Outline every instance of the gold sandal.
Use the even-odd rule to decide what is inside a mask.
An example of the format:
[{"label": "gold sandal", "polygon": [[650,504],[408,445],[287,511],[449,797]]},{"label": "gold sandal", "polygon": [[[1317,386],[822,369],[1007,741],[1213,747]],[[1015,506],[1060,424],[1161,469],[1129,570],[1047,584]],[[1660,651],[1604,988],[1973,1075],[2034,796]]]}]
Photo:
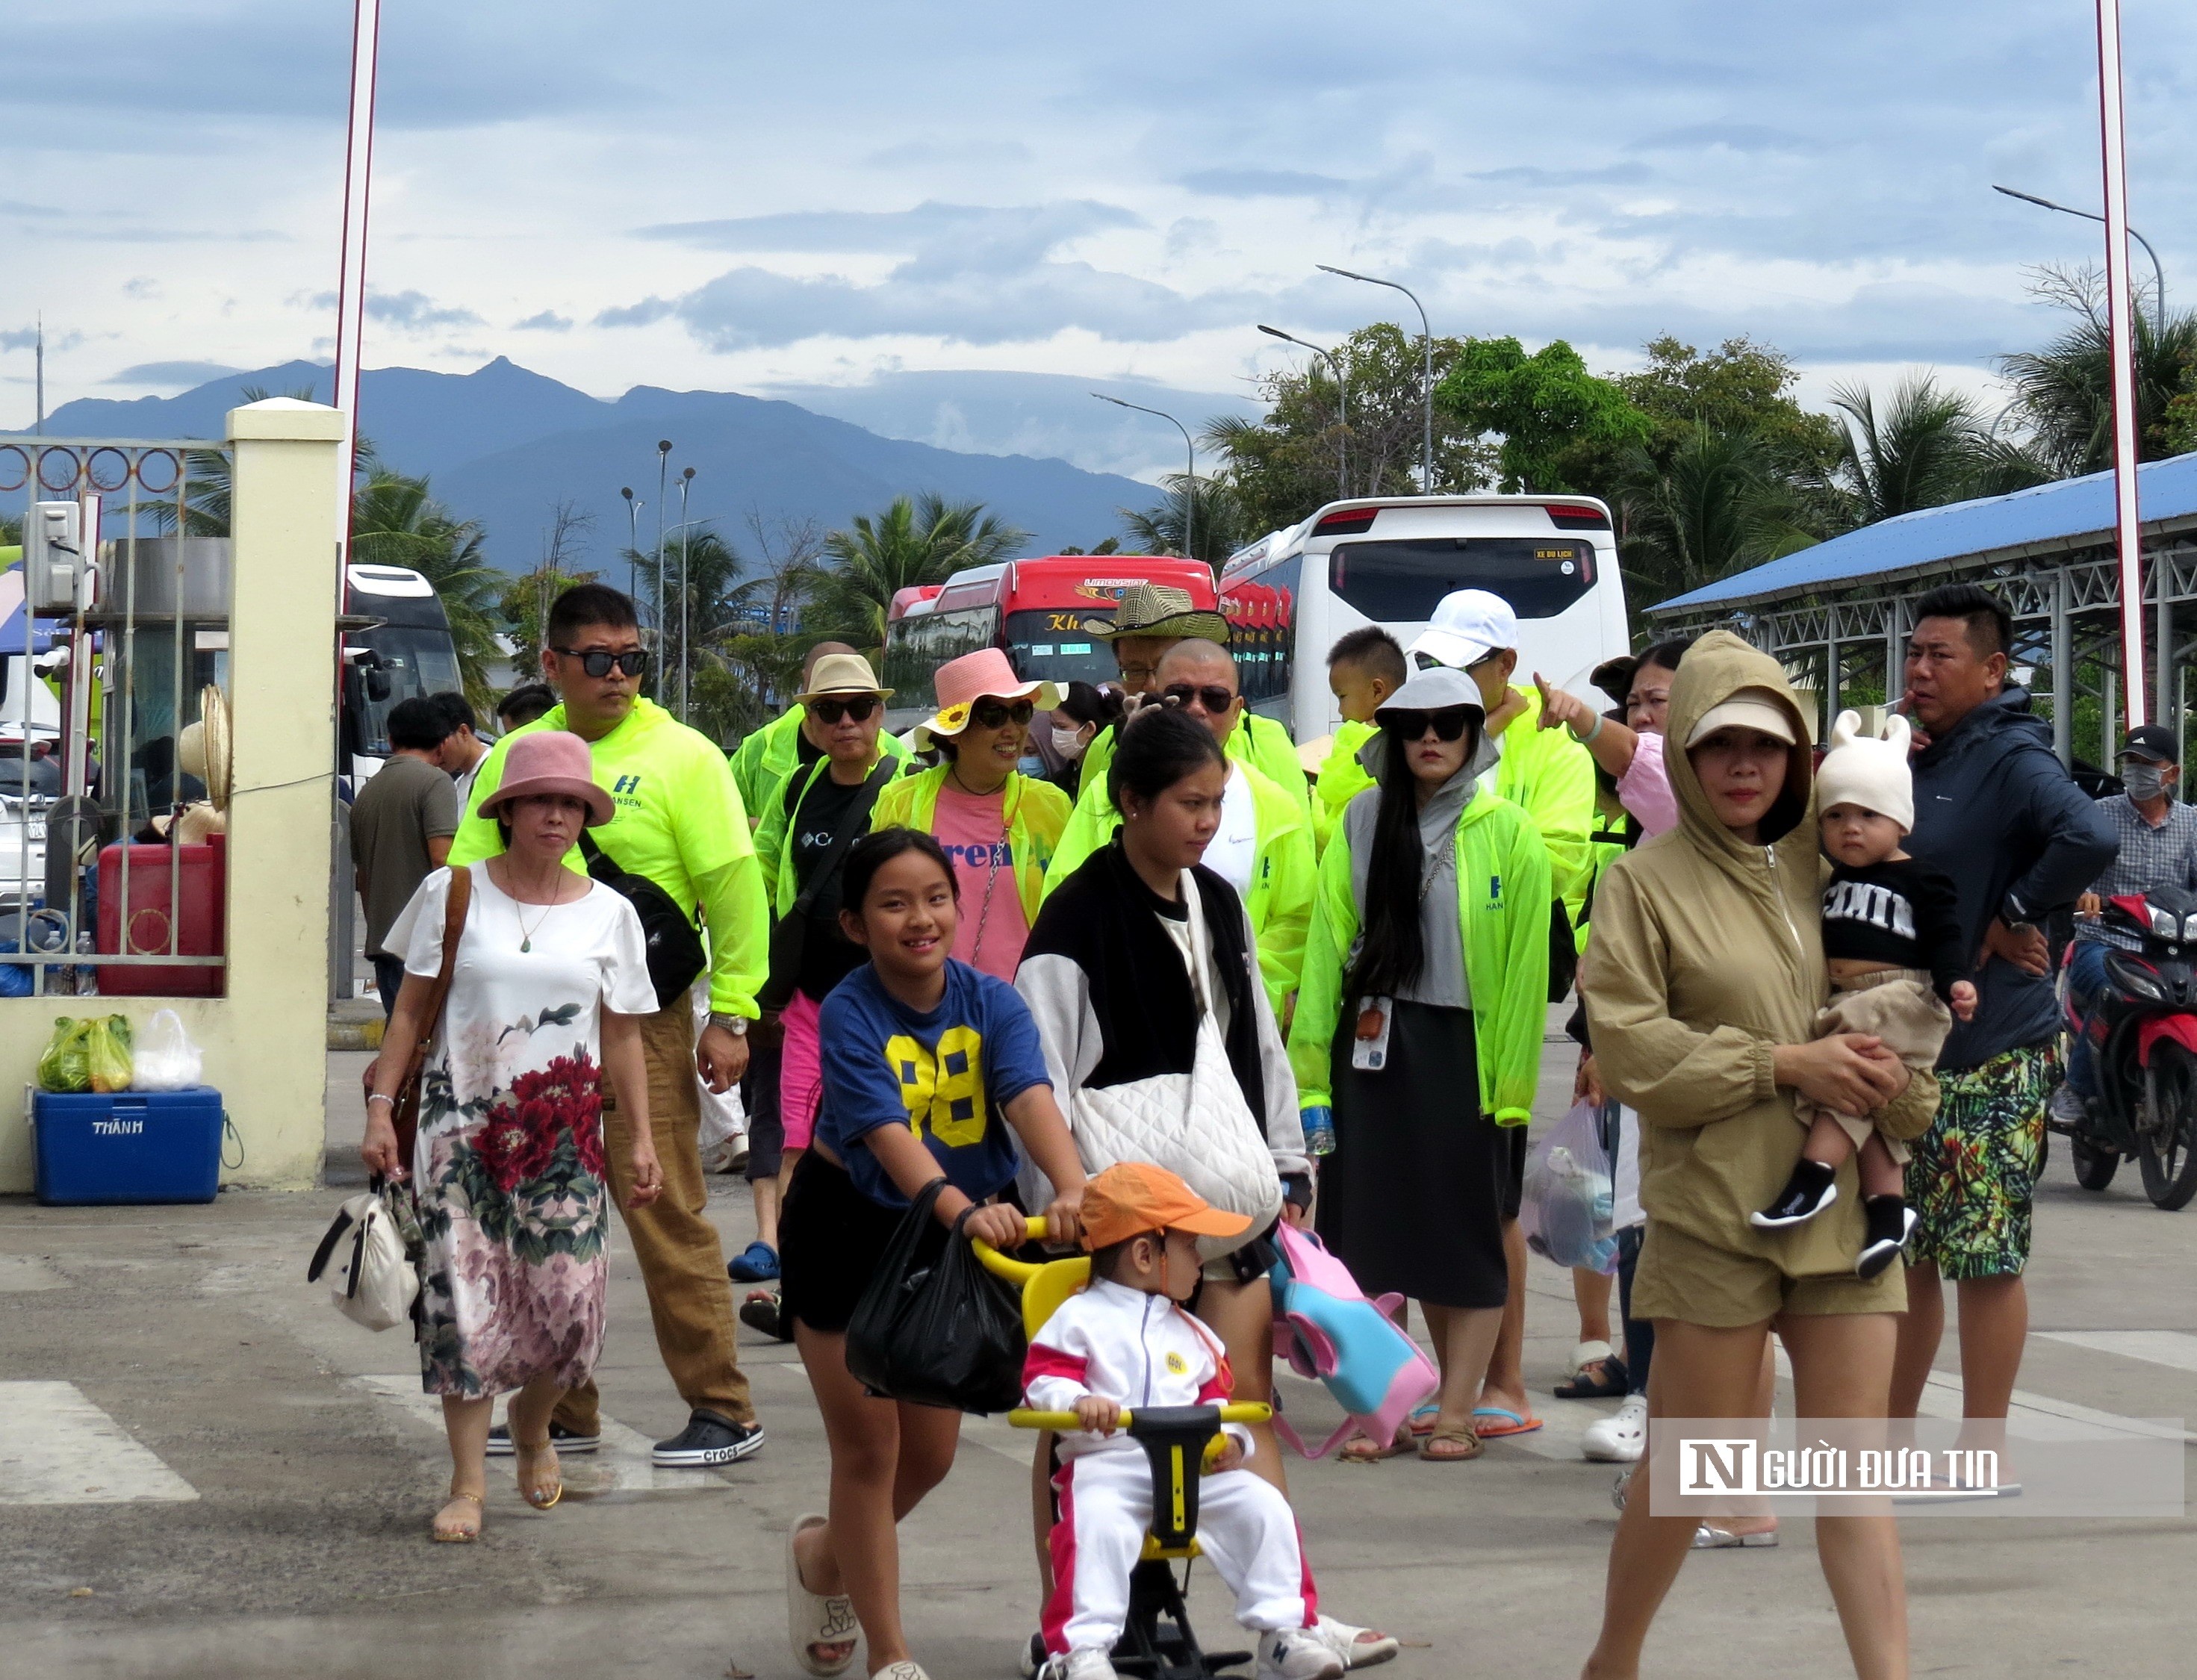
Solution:
[{"label": "gold sandal", "polygon": [[553,1443],[546,1437],[538,1443],[513,1443],[519,1461],[519,1486],[522,1496],[531,1507],[541,1511],[549,1510],[562,1499],[564,1490],[561,1475],[546,1489],[541,1486],[529,1488],[524,1477],[525,1462],[545,1453],[554,1454]]},{"label": "gold sandal", "polygon": [[441,1526],[441,1519],[451,1506],[461,1501],[470,1501],[479,1511],[481,1518],[484,1519],[484,1500],[482,1495],[453,1489],[447,1504],[431,1521],[431,1541],[440,1544],[472,1543],[478,1539],[481,1532],[480,1521],[477,1521],[473,1527],[445,1529]]}]

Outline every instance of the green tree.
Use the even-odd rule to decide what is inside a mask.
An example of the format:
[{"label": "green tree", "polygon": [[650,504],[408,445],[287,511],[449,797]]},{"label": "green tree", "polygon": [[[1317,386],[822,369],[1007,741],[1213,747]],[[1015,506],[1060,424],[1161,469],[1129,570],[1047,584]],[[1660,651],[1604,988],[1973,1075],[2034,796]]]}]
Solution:
[{"label": "green tree", "polygon": [[[1224,458],[1220,473],[1241,509],[1240,527],[1248,540],[1301,520],[1338,495],[1339,468],[1348,468],[1342,487],[1349,496],[1406,495],[1416,493],[1423,430],[1423,376],[1421,341],[1390,322],[1359,328],[1335,349],[1346,375],[1347,405],[1338,405],[1336,386],[1323,360],[1307,370],[1281,370],[1262,379],[1260,390],[1269,412],[1258,422],[1232,415],[1209,421],[1201,440]],[[1471,490],[1488,482],[1493,450],[1438,406],[1434,418],[1436,488],[1449,491]],[[1463,346],[1458,339],[1436,338],[1432,347],[1437,387]],[[1340,423],[1341,407],[1348,406],[1348,427]]]},{"label": "green tree", "polygon": [[[2012,413],[2029,428],[2031,451],[2056,478],[2107,471],[2113,464],[2112,385],[2109,327],[2101,275],[2093,269],[2068,269],[2046,267],[2035,272],[2032,293],[2061,308],[2069,318],[2063,330],[2041,350],[2000,357],[2000,369],[2015,386]],[[2134,310],[2133,345],[2140,461],[2154,461],[2197,446],[2197,404],[2185,400],[2197,362],[2197,312],[2170,312],[2162,329],[2150,309]]]},{"label": "green tree", "polygon": [[549,525],[544,530],[542,555],[534,569],[511,579],[498,595],[497,607],[513,646],[513,663],[522,682],[533,680],[538,667],[548,612],[559,594],[576,585],[600,581],[600,572],[580,567],[586,535],[594,528],[594,516],[579,510],[569,498],[553,504]]},{"label": "green tree", "polygon": [[1805,504],[1783,471],[1777,449],[1751,432],[1719,430],[1698,422],[1663,455],[1640,445],[1629,451],[1620,493],[1628,511],[1630,530],[1620,550],[1630,604],[1636,611],[1809,545],[1817,539],[1800,523]]},{"label": "green tree", "polygon": [[2015,449],[1994,440],[1989,426],[1967,397],[1940,388],[1928,374],[1903,379],[1881,406],[1869,389],[1851,384],[1835,387],[1830,400],[1841,414],[1838,480],[1849,498],[1853,524],[1864,524],[2019,485],[2014,480],[2039,483],[2049,475]]},{"label": "green tree", "polygon": [[1593,486],[1573,480],[1573,469],[1585,469],[1597,456],[1647,443],[1653,428],[1616,383],[1590,374],[1583,360],[1568,343],[1558,339],[1529,356],[1515,337],[1467,339],[1435,391],[1436,406],[1465,432],[1498,436],[1498,487],[1506,493],[1561,491],[1590,492]]},{"label": "green tree", "polygon": [[976,502],[948,503],[932,492],[914,498],[897,497],[881,515],[855,515],[849,530],[833,530],[824,541],[827,563],[816,576],[803,628],[814,638],[836,638],[875,652],[882,646],[886,617],[893,596],[901,588],[942,582],[954,571],[1006,559],[1029,541],[1029,534],[1006,524]]},{"label": "green tree", "polygon": [[[1228,479],[1200,476],[1192,492],[1184,474],[1168,474],[1160,481],[1165,499],[1145,510],[1118,509],[1128,542],[1137,553],[1197,558],[1218,568],[1231,553],[1264,532],[1247,526],[1243,507]],[[1196,553],[1190,554],[1184,543],[1186,515]]]},{"label": "green tree", "polygon": [[355,563],[408,567],[422,574],[435,589],[449,624],[466,693],[478,710],[491,706],[495,695],[486,679],[486,666],[500,654],[496,640],[498,599],[510,580],[488,564],[484,551],[485,534],[476,522],[457,520],[432,497],[428,479],[383,470],[375,469],[353,495],[350,557]]}]

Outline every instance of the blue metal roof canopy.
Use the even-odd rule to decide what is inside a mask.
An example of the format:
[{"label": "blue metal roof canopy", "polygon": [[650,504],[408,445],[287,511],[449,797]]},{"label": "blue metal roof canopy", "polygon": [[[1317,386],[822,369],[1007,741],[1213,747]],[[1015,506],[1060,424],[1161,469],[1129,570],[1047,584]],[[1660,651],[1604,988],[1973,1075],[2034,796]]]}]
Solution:
[{"label": "blue metal roof canopy", "polygon": [[[1921,510],[1857,530],[1644,609],[1650,617],[1753,605],[1876,581],[1915,576],[1952,563],[1999,564],[2092,547],[2111,541],[2114,516],[2113,475],[2109,471],[1999,495]],[[2197,526],[2197,453],[2142,466],[2138,481],[2143,531],[2147,537]]]}]

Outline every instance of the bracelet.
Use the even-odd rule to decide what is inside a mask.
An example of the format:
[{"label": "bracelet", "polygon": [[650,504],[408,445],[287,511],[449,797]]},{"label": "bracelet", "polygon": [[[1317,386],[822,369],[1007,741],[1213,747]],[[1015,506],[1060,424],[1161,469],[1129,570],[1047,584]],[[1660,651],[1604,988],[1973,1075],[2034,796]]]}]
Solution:
[{"label": "bracelet", "polygon": [[369,1104],[376,1101],[390,1104],[393,1109],[396,1104],[396,1098],[392,1096],[378,1092],[368,1093],[366,1101]]},{"label": "bracelet", "polygon": [[1593,727],[1585,735],[1579,735],[1574,726],[1572,732],[1576,741],[1582,745],[1589,744],[1599,735],[1606,720],[1601,714],[1596,713]]}]

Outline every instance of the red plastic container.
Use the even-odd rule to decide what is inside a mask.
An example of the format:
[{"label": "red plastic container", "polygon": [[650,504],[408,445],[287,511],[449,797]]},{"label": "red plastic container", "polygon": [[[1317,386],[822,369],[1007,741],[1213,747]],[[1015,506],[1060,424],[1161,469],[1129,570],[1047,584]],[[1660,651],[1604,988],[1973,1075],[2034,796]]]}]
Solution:
[{"label": "red plastic container", "polygon": [[[180,845],[134,844],[129,847],[130,875],[125,945],[122,861],[124,848],[119,843],[104,847],[99,855],[96,950],[106,954],[168,955],[173,930],[176,954],[190,957],[225,953],[225,839],[216,836],[205,843]],[[223,994],[225,970],[222,966],[176,965],[101,966],[96,972],[101,995],[217,996]],[[171,894],[171,866],[179,864],[179,880]]]}]

